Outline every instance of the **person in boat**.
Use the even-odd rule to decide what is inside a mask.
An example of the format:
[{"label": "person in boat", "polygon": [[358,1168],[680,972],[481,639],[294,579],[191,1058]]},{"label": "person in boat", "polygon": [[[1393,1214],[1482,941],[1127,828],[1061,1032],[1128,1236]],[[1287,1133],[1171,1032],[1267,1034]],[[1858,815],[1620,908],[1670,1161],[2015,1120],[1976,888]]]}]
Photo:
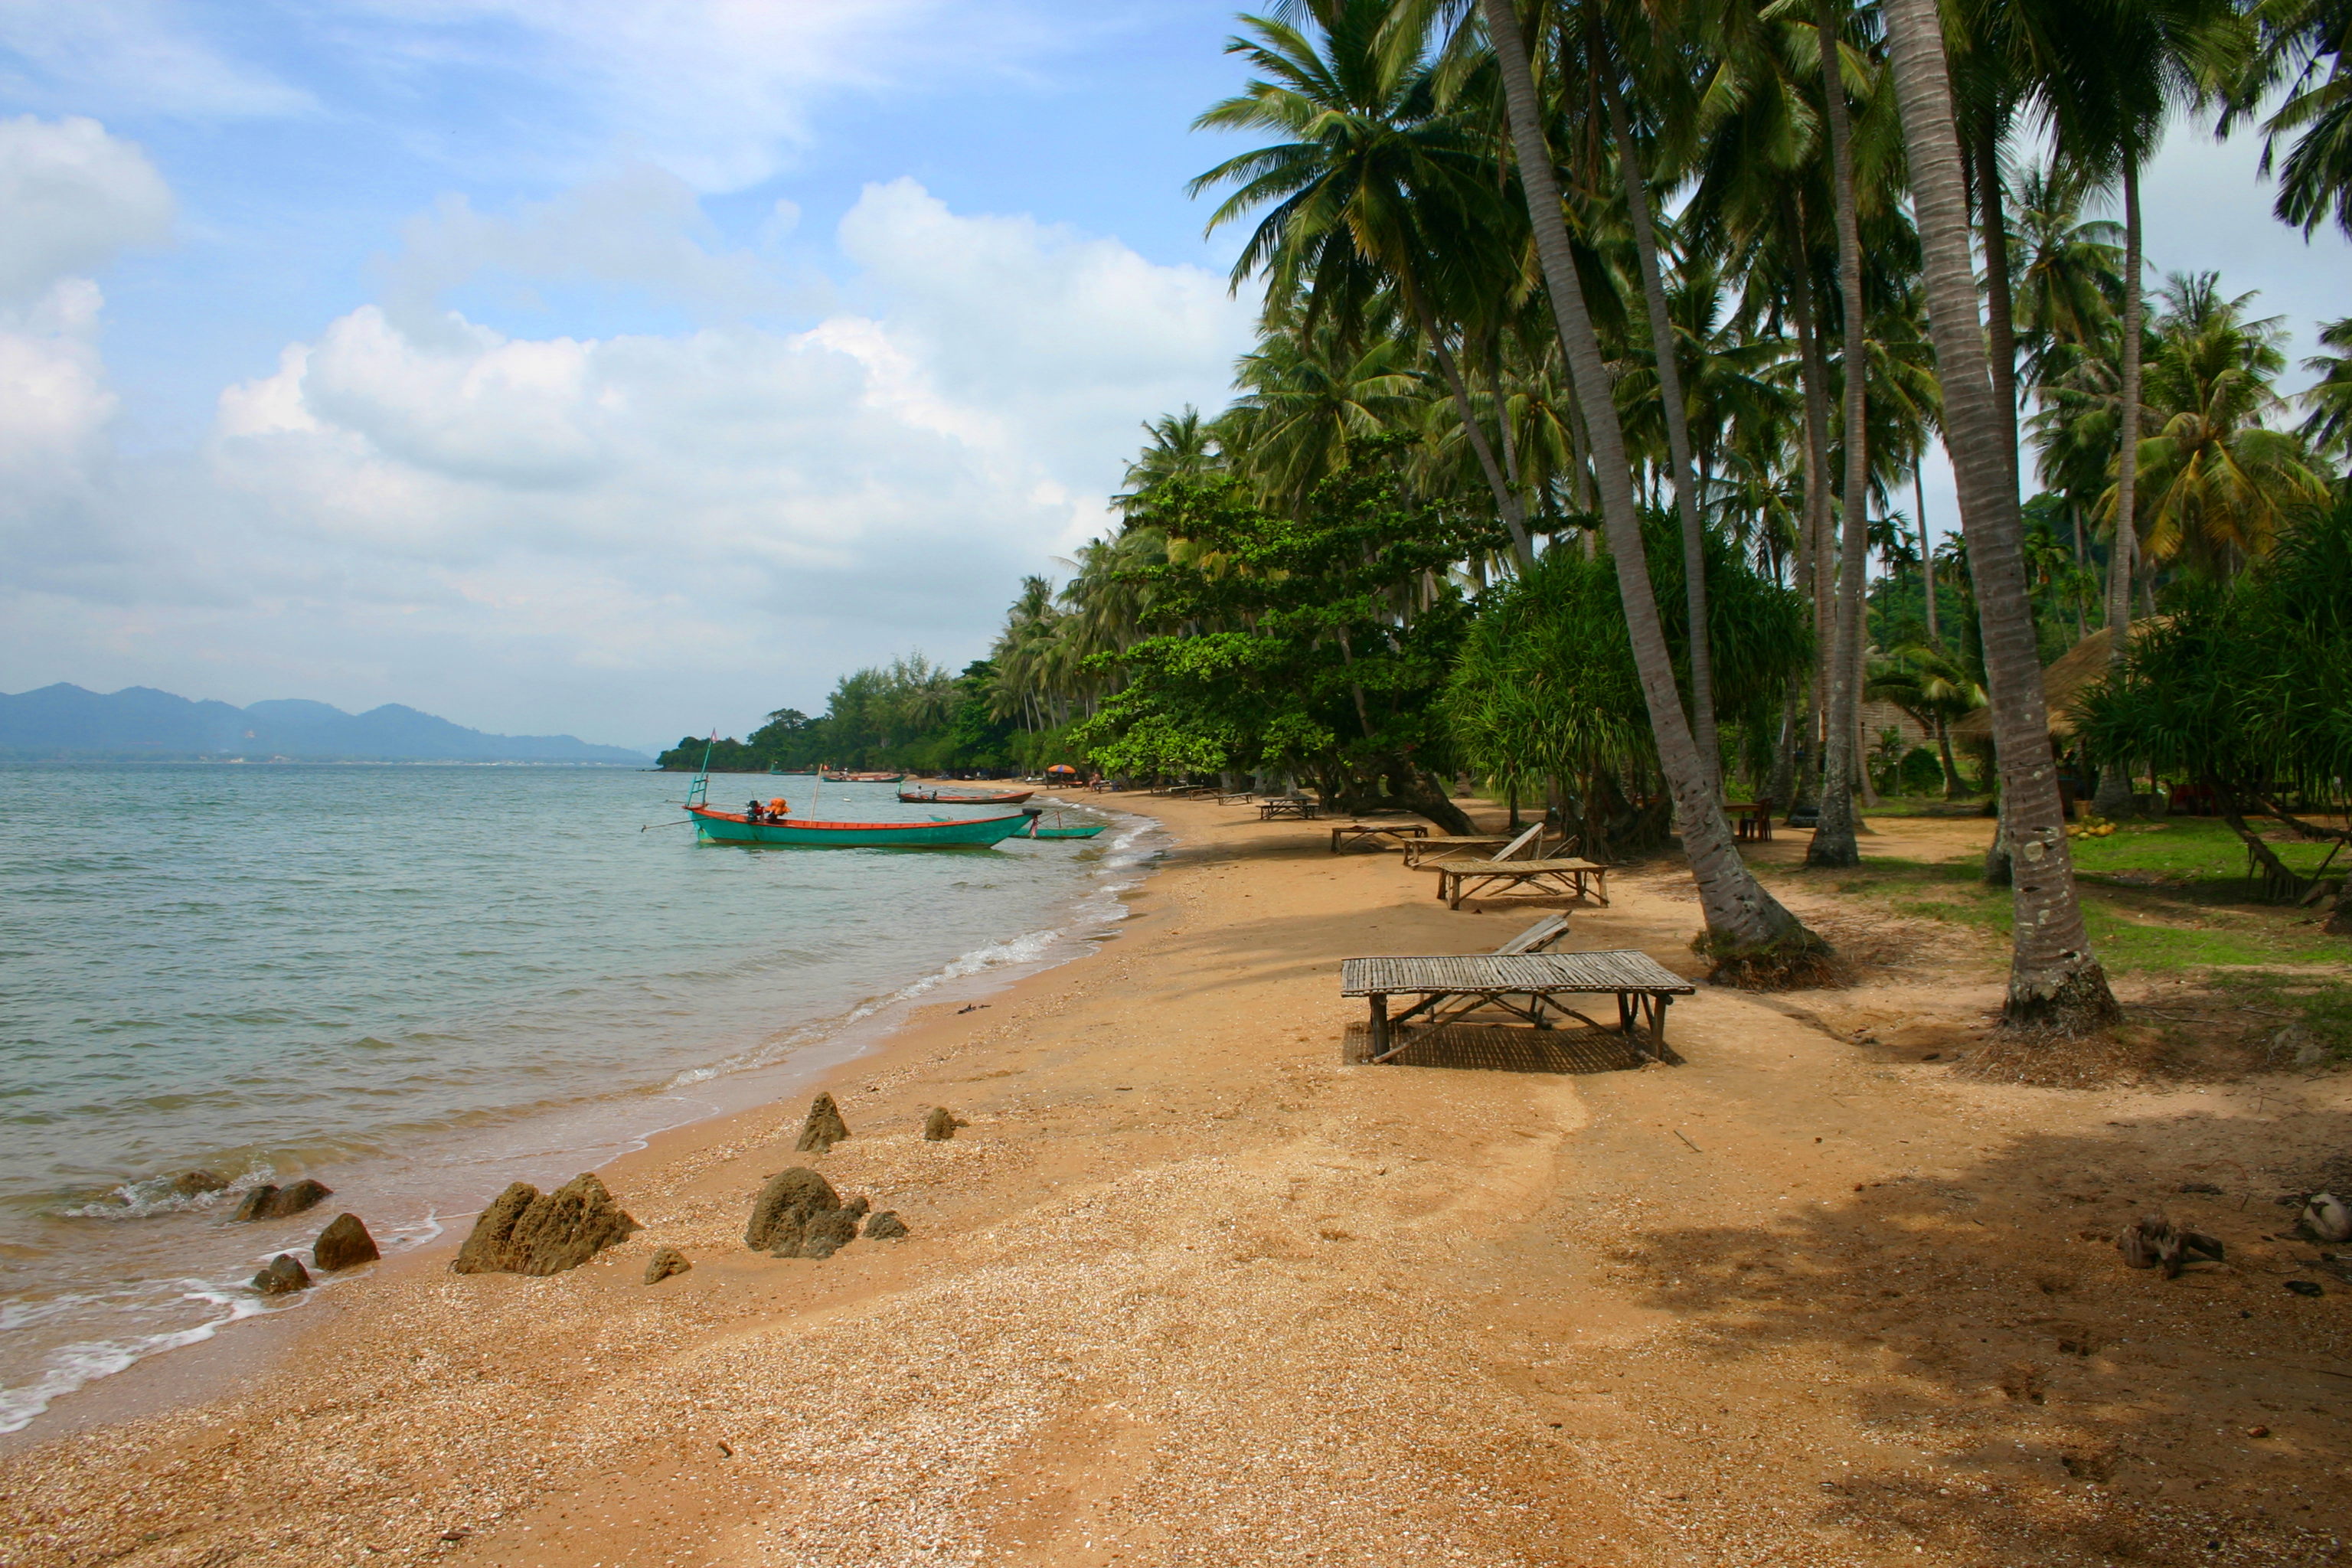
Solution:
[{"label": "person in boat", "polygon": [[790,807],[787,799],[781,795],[769,800],[767,806],[767,815],[772,820],[781,820],[789,815]]},{"label": "person in boat", "polygon": [[755,797],[748,802],[745,810],[745,818],[748,822],[756,824],[764,820],[764,813],[760,801]]}]

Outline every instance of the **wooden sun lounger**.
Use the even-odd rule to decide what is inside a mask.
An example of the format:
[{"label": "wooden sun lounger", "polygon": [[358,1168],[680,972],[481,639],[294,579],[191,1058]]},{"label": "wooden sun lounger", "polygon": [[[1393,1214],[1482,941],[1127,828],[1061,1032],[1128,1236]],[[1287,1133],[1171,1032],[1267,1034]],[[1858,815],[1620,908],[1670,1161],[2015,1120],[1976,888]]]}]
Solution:
[{"label": "wooden sun lounger", "polygon": [[1458,910],[1464,901],[1517,891],[1538,896],[1565,896],[1606,906],[1610,902],[1604,883],[1609,866],[1574,857],[1539,859],[1438,862],[1424,868],[1439,871],[1437,897],[1447,902],[1449,908]]},{"label": "wooden sun lounger", "polygon": [[[1543,826],[1538,823],[1512,837],[1472,836],[1427,839],[1417,845],[1406,845],[1406,865],[1412,868],[1432,868],[1441,862],[1472,864],[1534,858],[1541,852]],[[1488,846],[1494,847],[1491,854],[1481,856],[1474,852]]]},{"label": "wooden sun lounger", "polygon": [[[1343,848],[1384,837],[1400,840],[1424,838],[1429,831],[1426,826],[1418,823],[1388,825],[1357,822],[1334,826],[1331,830],[1331,852],[1339,854]],[[1373,844],[1374,848],[1387,848],[1386,845]]]},{"label": "wooden sun lounger", "polygon": [[1319,805],[1313,797],[1296,796],[1292,797],[1272,797],[1259,801],[1257,807],[1261,820],[1289,818],[1300,820],[1314,820],[1319,814]]},{"label": "wooden sun lounger", "polygon": [[[1618,1002],[1617,1029],[1639,1053],[1664,1060],[1664,1019],[1673,996],[1694,994],[1695,987],[1640,952],[1618,951],[1567,953],[1538,952],[1414,957],[1366,957],[1342,961],[1341,995],[1370,999],[1370,1061],[1381,1063],[1403,1049],[1403,1043],[1391,1043],[1391,1029],[1421,1016],[1463,1001],[1500,1009],[1541,1029],[1551,1029],[1550,1013],[1574,1017],[1596,1029],[1605,1026],[1561,1001],[1567,995],[1612,994]],[[1391,1019],[1388,1010],[1391,996],[1416,995],[1421,999]]]}]

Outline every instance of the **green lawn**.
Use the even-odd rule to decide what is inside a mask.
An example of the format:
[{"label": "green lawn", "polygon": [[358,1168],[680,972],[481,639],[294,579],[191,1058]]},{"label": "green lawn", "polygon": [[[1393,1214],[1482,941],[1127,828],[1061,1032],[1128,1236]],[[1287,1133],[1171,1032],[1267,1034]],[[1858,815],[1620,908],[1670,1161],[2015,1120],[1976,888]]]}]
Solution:
[{"label": "green lawn", "polygon": [[[2206,981],[2261,1016],[2295,1016],[2342,1049],[2352,1049],[2352,940],[2326,935],[2313,917],[2320,911],[2260,904],[2250,897],[2243,847],[2223,823],[2202,818],[2179,818],[2122,826],[2111,837],[2073,840],[2086,921],[2101,960],[2113,974],[2201,973]],[[2006,941],[2012,921],[2010,889],[1982,884],[1977,857],[1953,861],[1927,861],[1872,854],[1865,837],[1863,867],[1814,872],[1794,864],[1759,864],[1754,868],[1770,883],[1831,891],[1875,902],[1897,913],[1975,928]],[[2285,841],[2283,836],[2273,844],[2285,864],[2306,875],[2316,869],[2328,847]],[[2347,848],[2330,870],[2342,870],[2352,855]]]}]

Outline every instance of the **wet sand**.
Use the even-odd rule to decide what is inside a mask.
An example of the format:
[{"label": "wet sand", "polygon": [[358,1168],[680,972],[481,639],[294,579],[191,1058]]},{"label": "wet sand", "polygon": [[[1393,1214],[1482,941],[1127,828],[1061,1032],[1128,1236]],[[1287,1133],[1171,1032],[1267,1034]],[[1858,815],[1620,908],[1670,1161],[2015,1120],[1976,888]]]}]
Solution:
[{"label": "wet sand", "polygon": [[[2000,954],[1977,935],[1805,900],[1806,912],[1869,960],[1853,989],[1763,997],[1706,987],[1671,1013],[1679,1066],[1585,1071],[1343,1065],[1337,960],[1355,953],[1482,951],[1554,905],[1447,911],[1394,854],[1329,855],[1322,826],[1259,823],[1244,808],[1120,796],[1111,803],[1161,816],[1181,841],[1118,941],[964,1010],[939,1006],[829,1080],[855,1136],[820,1158],[791,1153],[804,1101],[678,1131],[602,1173],[646,1229],[581,1270],[547,1279],[450,1275],[456,1235],[322,1300],[238,1388],[21,1451],[0,1462],[0,1560],[12,1563],[911,1564],[2323,1563],[2352,1535],[2352,1288],[2287,1232],[2280,1194],[2339,1176],[2352,1095],[2325,1073],[2161,1089],[2034,1090],[1955,1077],[2000,995]],[[808,1262],[747,1252],[740,1233],[761,1179],[798,1163],[906,1217],[914,1234]],[[1636,947],[1687,974],[1697,911],[1685,875],[1664,866],[1612,878],[1612,907],[1574,910],[1570,948]],[[2157,1203],[2229,1242],[2231,1261],[2169,1280],[2124,1268],[2109,1237]],[[683,1248],[693,1270],[648,1288],[645,1262],[658,1245]],[[970,1122],[950,1143],[919,1139],[933,1104]],[[1882,821],[1876,846],[1958,829]]]}]

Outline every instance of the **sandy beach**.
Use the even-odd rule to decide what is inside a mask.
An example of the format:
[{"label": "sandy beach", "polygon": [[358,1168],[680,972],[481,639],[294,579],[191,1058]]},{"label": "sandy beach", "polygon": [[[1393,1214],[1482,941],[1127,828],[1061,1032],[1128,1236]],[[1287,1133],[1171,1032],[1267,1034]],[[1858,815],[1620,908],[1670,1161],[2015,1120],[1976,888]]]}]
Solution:
[{"label": "sandy beach", "polygon": [[[828,1079],[854,1136],[821,1157],[792,1153],[805,1099],[672,1133],[601,1173],[644,1229],[581,1269],[545,1279],[449,1273],[459,1232],[335,1292],[195,1402],[16,1450],[0,1462],[0,1562],[173,1567],[413,1562],[593,1568],[663,1564],[1552,1564],[2335,1563],[2352,1526],[2352,1293],[2275,1200],[2351,1173],[2341,1079],[2296,1073],[2155,1088],[2034,1089],[1956,1075],[1998,1004],[2003,949],[1968,931],[1800,900],[1862,965],[1852,988],[1762,996],[1706,986],[1671,1012],[1679,1064],[1587,1071],[1344,1065],[1343,956],[1488,950],[1535,918],[1526,906],[1448,911],[1395,854],[1330,855],[1326,829],[1202,803],[1112,796],[1168,824],[1179,846],[1101,951],[971,1005],[940,1005]],[[808,1262],[747,1251],[740,1232],[761,1180],[796,1163],[905,1216],[913,1234]],[[1612,878],[1609,907],[1574,909],[1569,948],[1637,948],[1689,976],[1697,909],[1685,874],[1666,861]],[[2112,1235],[2156,1205],[2227,1241],[2230,1259],[2171,1279],[2123,1268]],[[1881,822],[1914,853],[1969,853],[1981,824]],[[645,1263],[663,1245],[684,1250],[692,1270],[647,1287]],[[933,1105],[968,1121],[951,1142],[919,1137]]]}]

